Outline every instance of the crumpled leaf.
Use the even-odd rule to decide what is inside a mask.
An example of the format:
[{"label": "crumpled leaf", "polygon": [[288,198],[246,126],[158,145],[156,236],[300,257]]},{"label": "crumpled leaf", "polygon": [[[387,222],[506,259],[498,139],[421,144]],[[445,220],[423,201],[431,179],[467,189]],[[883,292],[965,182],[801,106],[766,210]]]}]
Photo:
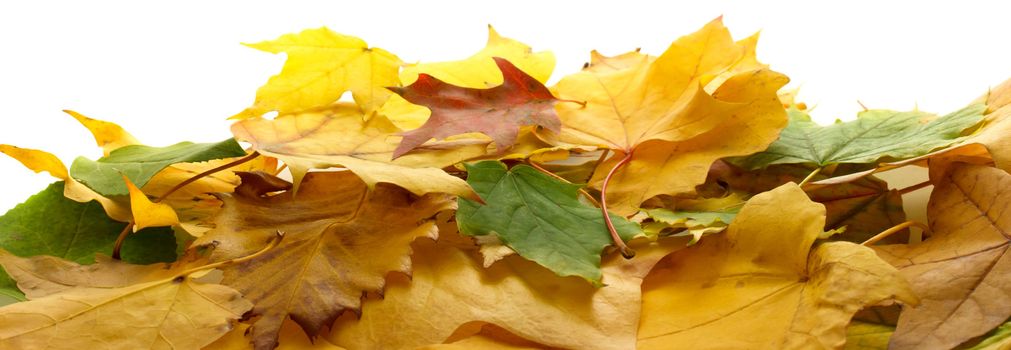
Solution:
[{"label": "crumpled leaf", "polygon": [[846,242],[830,242],[811,247],[824,226],[824,207],[810,201],[797,184],[786,184],[771,191],[753,197],[742,209],[725,233],[703,240],[699,244],[671,254],[657,265],[643,283],[643,311],[638,334],[638,349],[668,348],[672,344],[690,348],[795,348],[806,347],[839,348],[845,343],[845,329],[853,314],[865,306],[894,299],[914,303],[916,298],[894,268],[878,258],[869,248]]},{"label": "crumpled leaf", "polygon": [[[6,306],[0,309],[0,347],[24,349],[112,349],[199,348],[213,341],[231,329],[231,323],[253,306],[236,291],[222,285],[199,283],[190,276],[169,277],[164,279],[116,287],[102,288],[86,286],[72,286],[54,293],[33,298],[29,301]],[[0,251],[6,266],[11,258],[6,252]],[[111,271],[94,270],[94,275],[107,276]],[[108,328],[109,321],[123,327]],[[129,336],[123,336],[123,331],[129,331]]]},{"label": "crumpled leaf", "polygon": [[881,257],[897,267],[923,301],[917,308],[904,308],[890,346],[897,349],[914,349],[952,348],[972,338],[983,334],[1003,323],[1011,316],[1011,304],[1005,296],[1011,293],[1011,279],[1007,279],[1011,266],[1008,262],[1009,232],[1011,228],[1011,211],[1006,210],[1011,204],[1011,175],[997,168],[965,165],[956,168],[933,189],[927,210],[932,235],[922,243],[915,245],[891,245],[874,247]]},{"label": "crumpled leaf", "polygon": [[[414,268],[410,277],[400,274],[391,274],[383,299],[369,298],[364,302],[361,319],[348,314],[338,320],[327,338],[336,344],[351,349],[367,348],[404,349],[444,342],[451,337],[464,337],[470,335],[457,333],[463,326],[476,331],[475,325],[493,324],[515,335],[547,346],[575,349],[633,349],[640,311],[639,290],[641,279],[659,258],[684,245],[684,239],[647,245],[635,240],[631,245],[637,252],[635,259],[627,260],[615,253],[605,257],[602,267],[606,287],[597,288],[576,277],[559,277],[549,270],[518,256],[511,256],[485,269],[471,247],[460,247],[441,239],[437,244],[427,240],[420,240],[414,243]],[[442,232],[440,236],[445,237],[450,233]]]},{"label": "crumpled leaf", "polygon": [[900,159],[917,157],[957,142],[964,131],[978,124],[983,118],[983,113],[986,107],[982,104],[973,104],[944,116],[936,117],[928,113],[919,111],[901,112],[886,110],[870,110],[859,113],[856,121],[840,122],[827,126],[822,126],[813,121],[808,113],[795,108],[789,109],[790,123],[782,132],[779,139],[766,150],[735,162],[748,169],[762,168],[774,164],[808,163],[821,167],[841,163],[873,163],[883,158]]},{"label": "crumpled leaf", "polygon": [[[536,262],[561,276],[579,276],[597,285],[601,284],[600,258],[603,248],[613,244],[600,209],[580,202],[578,189],[582,186],[559,181],[526,165],[517,165],[509,170],[503,162],[485,161],[474,164],[467,164],[468,182],[485,201],[485,205],[464,199],[460,200],[456,218],[462,234],[477,236],[492,235],[523,257]],[[637,225],[615,214],[611,218],[619,235],[626,241],[642,232]]]},{"label": "crumpled leaf", "polygon": [[494,60],[503,77],[503,84],[487,89],[476,89],[457,86],[442,81],[428,74],[422,74],[409,86],[390,89],[411,103],[427,106],[432,112],[426,123],[419,128],[403,133],[403,138],[393,154],[394,159],[420,146],[430,139],[435,138],[441,139],[450,136],[471,132],[480,132],[492,138],[500,154],[515,143],[521,126],[537,125],[556,133],[560,130],[560,122],[553,108],[557,100],[546,87],[505,59],[495,56]]},{"label": "crumpled leaf", "polygon": [[370,186],[383,182],[396,184],[418,195],[434,192],[443,192],[476,199],[476,196],[464,180],[450,175],[440,169],[470,158],[483,155],[486,147],[484,143],[457,143],[450,141],[442,144],[452,146],[447,149],[433,145],[423,152],[415,152],[391,161],[391,156],[396,146],[396,134],[400,131],[381,115],[364,121],[357,107],[344,104],[338,104],[323,110],[279,117],[273,120],[259,119],[246,119],[233,124],[232,131],[238,140],[249,142],[259,153],[282,160],[290,169],[296,189],[310,168],[327,168],[335,166],[342,166],[353,172]]},{"label": "crumpled leaf", "polygon": [[220,142],[195,144],[190,142],[183,142],[167,147],[155,147],[136,145],[127,146],[114,150],[107,156],[95,161],[82,157],[75,159],[70,169],[71,176],[100,194],[107,196],[120,195],[127,195],[129,192],[121,176],[127,176],[136,186],[143,187],[156,173],[173,164],[188,162],[198,162],[216,159],[243,156],[247,153],[232,138]]},{"label": "crumpled leaf", "polygon": [[264,198],[221,194],[225,207],[215,219],[216,228],[196,240],[197,245],[216,244],[212,259],[220,260],[243,256],[262,248],[278,230],[285,233],[285,239],[280,246],[252,260],[224,267],[224,284],[235,288],[256,305],[252,313],[260,316],[253,327],[253,338],[257,349],[273,349],[282,323],[287,316],[294,320],[312,337],[346,310],[358,311],[362,293],[382,291],[385,284],[384,277],[389,271],[409,272],[411,265],[409,244],[418,237],[435,237],[438,231],[434,222],[428,219],[442,211],[456,208],[451,196],[433,194],[417,198],[396,186],[380,185],[371,190],[351,172],[312,173],[305,178],[297,197],[290,191]]},{"label": "crumpled leaf", "polygon": [[179,223],[179,219],[172,207],[161,203],[154,203],[124,175],[123,179],[128,188],[134,223],[133,231],[135,232],[148,227],[173,226]]},{"label": "crumpled leaf", "polygon": [[274,40],[245,45],[256,49],[272,53],[287,53],[287,59],[280,73],[270,78],[266,84],[259,88],[253,105],[231,118],[241,119],[258,117],[269,111],[276,111],[281,115],[301,112],[314,108],[326,106],[338,100],[345,91],[350,91],[357,104],[368,114],[380,107],[391,94],[385,87],[399,85],[398,72],[401,61],[397,56],[380,48],[370,47],[360,38],[335,33],[325,27],[309,29],[296,34],[286,34]]}]

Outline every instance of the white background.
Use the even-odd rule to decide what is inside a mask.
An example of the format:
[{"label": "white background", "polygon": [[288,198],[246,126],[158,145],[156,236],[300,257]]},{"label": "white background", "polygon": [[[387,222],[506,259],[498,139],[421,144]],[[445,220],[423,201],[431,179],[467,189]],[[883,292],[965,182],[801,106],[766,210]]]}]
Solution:
[{"label": "white background", "polygon": [[[762,30],[758,58],[792,78],[791,86],[802,86],[801,96],[823,121],[854,117],[861,101],[870,108],[912,109],[946,113],[962,106],[1011,75],[1011,47],[1008,43],[1007,4],[963,1],[935,5],[922,2],[850,1],[818,4],[814,2],[695,1],[691,2],[631,1],[382,1],[350,2],[171,1],[155,5],[137,2],[81,1],[5,1],[0,4],[0,143],[47,150],[59,156],[68,166],[78,154],[97,159],[101,154],[88,132],[60,110],[70,108],[91,117],[115,121],[149,145],[162,146],[185,140],[208,143],[230,137],[226,118],[252,103],[256,88],[280,70],[284,57],[249,49],[238,43],[272,39],[282,34],[325,25],[338,32],[363,37],[370,45],[387,49],[408,62],[462,59],[484,46],[487,24],[492,24],[502,35],[523,41],[537,50],[552,50],[559,60],[552,81],[581,67],[591,49],[615,55],[641,46],[646,53],[659,54],[671,41],[698,28],[720,14],[737,39]],[[55,180],[44,174],[33,174],[14,160],[0,157],[0,214]]]}]

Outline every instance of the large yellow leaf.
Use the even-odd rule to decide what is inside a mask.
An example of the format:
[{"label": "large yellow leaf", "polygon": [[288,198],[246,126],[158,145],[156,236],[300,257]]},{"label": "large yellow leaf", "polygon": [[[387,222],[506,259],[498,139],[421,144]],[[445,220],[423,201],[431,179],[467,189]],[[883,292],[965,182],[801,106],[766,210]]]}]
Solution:
[{"label": "large yellow leaf", "polygon": [[[704,180],[705,171],[714,160],[723,157],[749,154],[763,149],[776,138],[787,122],[786,114],[778,100],[776,91],[789,80],[784,76],[768,70],[754,58],[755,36],[735,43],[718,18],[695,33],[678,39],[661,55],[655,59],[637,52],[610,58],[597,55],[584,71],[564,77],[554,88],[560,99],[587,101],[585,106],[572,103],[559,103],[556,109],[563,123],[561,134],[555,139],[560,143],[593,146],[615,150],[616,156],[598,166],[594,185],[598,186],[601,180],[623,156],[633,154],[631,167],[620,169],[607,195],[614,196],[614,211],[628,215],[644,200],[655,195],[689,191]],[[641,176],[663,181],[646,183]]]},{"label": "large yellow leaf", "polygon": [[101,255],[96,256],[96,263],[83,265],[51,256],[42,255],[24,258],[0,250],[0,263],[29,299],[36,299],[69,290],[76,287],[117,288],[174,277],[174,272],[169,264],[133,265]]},{"label": "large yellow leaf", "polygon": [[724,234],[705,239],[695,246],[674,253],[658,264],[643,283],[643,311],[638,336],[640,349],[667,349],[673,344],[686,348],[736,348],[747,349],[840,348],[846,340],[845,328],[853,314],[865,306],[893,299],[911,302],[916,301],[908,286],[895,269],[877,257],[871,249],[847,242],[823,243],[812,249],[812,244],[824,228],[825,207],[811,201],[796,184],[790,183],[754,197],[746,204]]},{"label": "large yellow leaf", "polygon": [[[555,64],[555,56],[549,51],[535,52],[528,46],[512,39],[500,36],[490,25],[487,44],[482,50],[465,59],[457,61],[413,64],[405,66],[400,75],[400,79],[404,86],[414,82],[419,74],[424,73],[450,84],[463,87],[479,89],[486,89],[503,84],[503,77],[493,58],[498,57],[505,59],[527,74],[544,84],[549,79]],[[431,116],[428,108],[410,103],[398,95],[394,95],[380,108],[380,113],[387,116],[394,124],[403,129],[414,129],[421,126]]]},{"label": "large yellow leaf", "polygon": [[[132,270],[115,266],[120,262],[108,262],[89,269],[67,263],[62,275],[57,271],[43,271],[31,278],[41,280],[50,277],[64,278],[48,282],[49,286],[70,283],[77,284],[55,289],[45,289],[29,301],[9,305],[0,309],[0,348],[11,349],[196,349],[210,343],[230,330],[233,322],[253,306],[236,291],[223,285],[196,282],[191,275],[172,275],[156,280],[148,280],[160,274],[146,274],[142,277],[121,279],[114,275]],[[15,278],[24,273],[35,274],[30,263],[13,268]],[[0,251],[5,267],[11,267],[11,259],[19,259]],[[79,276],[67,277],[66,273],[83,273]],[[137,272],[152,272],[141,267]]]},{"label": "large yellow leaf", "polygon": [[236,122],[231,129],[237,139],[251,143],[260,153],[279,159],[287,164],[292,174],[296,188],[310,168],[323,168],[342,166],[353,172],[370,186],[380,182],[393,183],[419,195],[434,192],[441,192],[476,198],[469,186],[461,179],[450,175],[439,169],[485,153],[486,142],[451,141],[420,147],[428,151],[413,152],[391,161],[392,154],[400,137],[394,135],[400,131],[381,115],[363,122],[361,113],[356,107],[345,104],[338,104],[327,109],[279,117],[273,120],[256,118]]},{"label": "large yellow leaf", "polygon": [[[602,265],[604,288],[595,288],[579,278],[559,276],[534,263],[513,254],[484,269],[474,246],[455,243],[456,239],[436,244],[428,240],[415,241],[414,266],[411,276],[391,274],[383,299],[369,298],[364,304],[360,320],[350,314],[338,319],[329,338],[335,344],[353,349],[408,349],[469,336],[484,324],[494,324],[517,336],[548,346],[576,349],[633,349],[639,316],[640,280],[659,258],[684,245],[687,240],[678,240],[659,246],[636,245],[637,257],[629,261],[615,254],[606,257]],[[442,237],[451,236],[443,231]]]},{"label": "large yellow leaf", "polygon": [[299,323],[306,332],[314,336],[346,310],[358,311],[363,293],[382,291],[387,272],[410,272],[410,243],[418,237],[435,237],[438,231],[432,218],[440,212],[456,208],[454,197],[442,194],[431,194],[418,198],[403,189],[383,184],[370,191],[355,175],[348,172],[324,172],[307,175],[297,197],[290,191],[264,198],[247,196],[240,191],[234,195],[221,195],[225,203],[221,213],[215,219],[216,228],[197,240],[197,244],[215,244],[214,259],[227,259],[248,254],[262,248],[278,230],[287,234],[281,246],[249,261],[225,267],[223,284],[236,288],[256,304],[253,313],[260,316],[253,327],[253,339],[258,349],[272,349],[284,319],[289,317]]},{"label": "large yellow leaf", "polygon": [[280,74],[272,77],[265,85],[258,89],[256,98],[252,106],[232,117],[238,119],[257,117],[269,111],[277,111],[280,115],[294,113],[328,105],[338,100],[345,91],[351,91],[353,98],[367,115],[382,105],[391,94],[385,87],[399,85],[398,72],[401,62],[399,58],[383,49],[371,48],[362,40],[356,37],[338,34],[323,28],[309,29],[296,34],[286,34],[274,40],[246,45],[273,54],[284,52],[289,56]]},{"label": "large yellow leaf", "polygon": [[898,349],[948,349],[987,332],[1005,322],[1011,315],[1011,304],[1007,297],[1011,292],[1011,256],[1008,252],[1011,228],[1011,191],[1011,175],[997,168],[971,165],[963,165],[957,167],[936,185],[927,208],[932,235],[922,243],[915,245],[891,245],[875,247],[880,256],[897,267],[923,301],[922,305],[912,308],[904,308],[889,346]]}]

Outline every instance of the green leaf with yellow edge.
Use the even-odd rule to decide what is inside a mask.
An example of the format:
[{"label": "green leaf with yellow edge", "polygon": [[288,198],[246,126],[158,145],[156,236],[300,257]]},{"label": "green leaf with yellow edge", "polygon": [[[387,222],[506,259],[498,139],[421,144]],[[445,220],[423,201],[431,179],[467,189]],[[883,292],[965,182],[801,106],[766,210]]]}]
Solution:
[{"label": "green leaf with yellow edge", "polygon": [[717,211],[674,211],[665,208],[649,209],[644,210],[647,216],[653,221],[642,225],[647,235],[655,237],[663,235],[678,236],[692,236],[689,246],[696,243],[705,235],[722,232],[739,212],[740,207],[732,207]]},{"label": "green leaf with yellow edge", "polygon": [[69,175],[100,194],[107,196],[128,195],[129,191],[123,179],[124,175],[138,187],[143,187],[156,174],[165,168],[177,163],[196,162],[232,157],[244,156],[246,153],[233,138],[215,143],[199,143],[183,142],[165,147],[155,147],[139,145],[124,146],[113,151],[107,156],[94,161],[83,157],[78,157],[71,166]]},{"label": "green leaf with yellow edge", "polygon": [[299,33],[282,35],[278,39],[245,45],[256,49],[276,54],[283,52],[288,56],[282,71],[257,90],[256,98],[253,105],[231,118],[238,119],[257,117],[269,111],[276,111],[282,115],[325,106],[337,101],[345,91],[351,91],[354,100],[368,115],[384,103],[391,94],[385,87],[390,86],[399,86],[398,73],[401,61],[396,55],[379,48],[369,47],[364,41],[356,37],[339,34],[324,27],[303,31]]},{"label": "green leaf with yellow edge", "polygon": [[[562,276],[580,276],[595,284],[601,284],[600,257],[603,249],[612,243],[600,209],[580,202],[578,191],[582,186],[559,181],[527,165],[518,165],[508,170],[505,164],[497,161],[484,161],[474,164],[467,164],[468,182],[484,201],[485,205],[466,199],[460,200],[457,218],[461,233],[474,236],[494,235],[503,243],[525,258],[532,260]],[[626,241],[641,232],[638,225],[612,213],[611,218],[619,235]]]},{"label": "green leaf with yellow edge", "polygon": [[827,242],[812,248],[812,244],[823,231],[825,216],[824,206],[811,202],[797,184],[788,184],[756,196],[747,202],[724,234],[714,236],[695,245],[671,254],[657,265],[643,283],[643,311],[639,331],[638,349],[667,349],[672,343],[687,348],[792,348],[805,347],[840,348],[846,341],[846,326],[854,314],[865,306],[893,300],[915,303],[916,297],[895,269],[876,256],[872,249],[847,242]]},{"label": "green leaf with yellow edge", "polygon": [[807,163],[821,167],[841,163],[873,163],[883,158],[898,159],[913,158],[957,142],[965,130],[980,123],[986,106],[980,102],[941,117],[920,111],[902,112],[886,110],[870,110],[859,113],[856,120],[845,122],[838,121],[830,126],[822,126],[813,121],[808,113],[793,107],[789,108],[790,123],[782,132],[779,139],[763,152],[735,161],[741,166],[750,169],[763,168],[773,164]]}]

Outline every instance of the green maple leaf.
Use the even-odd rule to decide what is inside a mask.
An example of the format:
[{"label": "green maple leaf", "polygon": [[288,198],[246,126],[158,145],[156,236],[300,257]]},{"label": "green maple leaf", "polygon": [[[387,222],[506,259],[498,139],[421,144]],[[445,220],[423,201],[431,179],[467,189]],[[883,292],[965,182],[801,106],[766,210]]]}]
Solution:
[{"label": "green maple leaf", "polygon": [[789,108],[790,123],[780,134],[780,138],[764,151],[733,162],[747,169],[758,169],[774,164],[805,163],[814,164],[820,167],[840,163],[871,163],[883,158],[904,159],[919,156],[957,142],[964,131],[982,121],[985,104],[977,103],[947,115],[931,120],[933,115],[921,111],[900,112],[885,110],[870,110],[861,112],[856,120],[848,122],[840,122],[827,126],[822,126],[812,121],[809,114],[794,108]]},{"label": "green maple leaf", "polygon": [[129,193],[121,176],[126,175],[137,187],[142,187],[157,173],[172,164],[190,162],[198,162],[247,155],[233,138],[215,143],[200,143],[182,142],[166,147],[154,147],[139,145],[126,146],[113,151],[107,156],[94,161],[80,156],[73,163],[70,170],[71,176],[95,191],[106,196],[125,195]]},{"label": "green maple leaf", "polygon": [[[599,285],[601,278],[600,263],[602,250],[612,243],[600,209],[580,202],[578,198],[579,185],[562,182],[525,165],[518,165],[509,169],[499,161],[485,161],[474,164],[467,164],[468,182],[486,203],[485,205],[461,198],[456,218],[462,234],[475,236],[494,235],[506,245],[525,258],[534,261],[561,276],[579,276]],[[619,216],[611,214],[611,218],[620,236],[626,240],[642,232],[639,226]]]},{"label": "green maple leaf", "polygon": [[[0,217],[0,247],[18,256],[50,255],[83,264],[94,263],[95,253],[111,254],[116,239],[126,224],[108,218],[102,206],[95,201],[80,203],[64,197],[64,181],[54,183]],[[121,253],[124,261],[140,264],[175,261],[176,257],[176,239],[171,228],[150,228],[129,235],[123,245]],[[16,300],[23,300],[23,296],[4,271],[0,270],[0,304],[4,303],[3,296],[8,296]]]}]

